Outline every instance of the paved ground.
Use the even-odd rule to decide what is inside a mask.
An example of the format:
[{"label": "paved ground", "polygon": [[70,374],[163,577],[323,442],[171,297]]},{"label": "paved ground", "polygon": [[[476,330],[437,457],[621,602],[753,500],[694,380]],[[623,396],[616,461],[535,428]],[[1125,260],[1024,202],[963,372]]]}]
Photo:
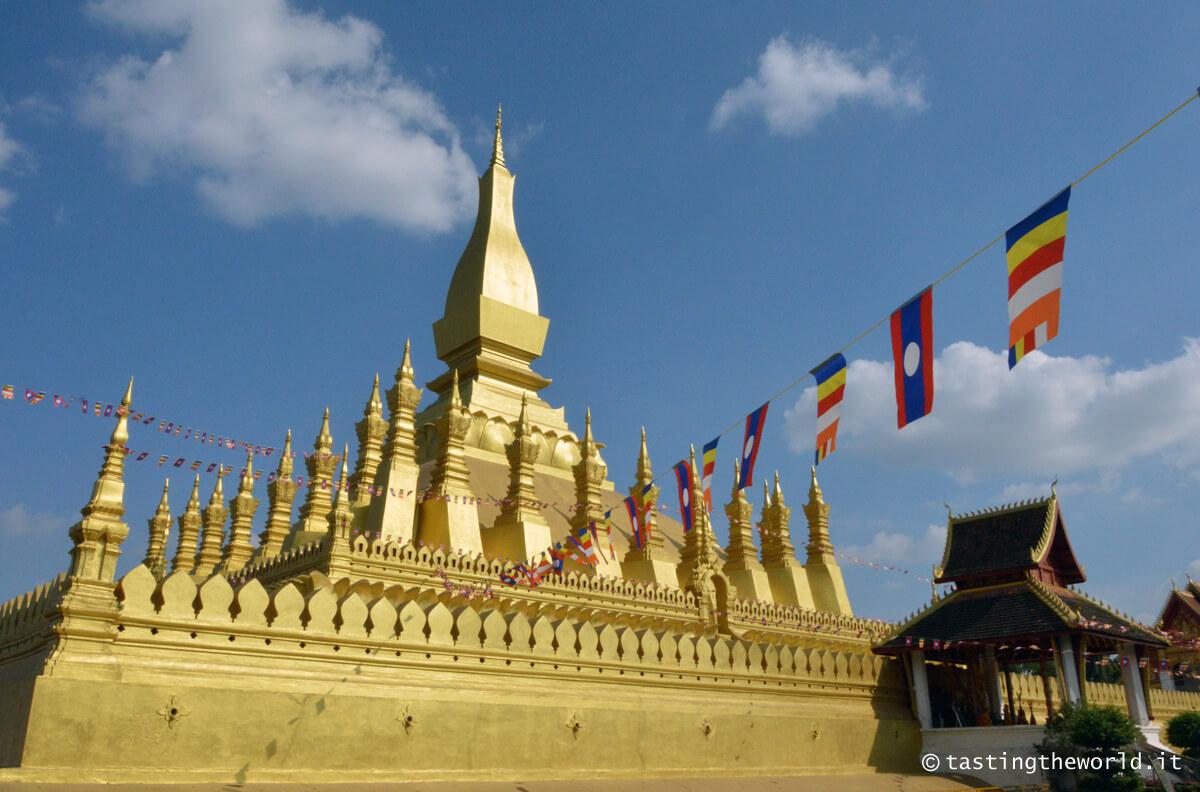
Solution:
[{"label": "paved ground", "polygon": [[925,775],[854,774],[850,775],[787,777],[765,777],[580,781],[462,782],[425,782],[382,784],[249,784],[242,785],[198,784],[80,784],[0,782],[0,792],[189,792],[281,792],[285,790],[304,790],[312,792],[722,792],[729,789],[738,792],[789,792],[793,790],[808,792],[943,792],[984,788],[982,784]]}]

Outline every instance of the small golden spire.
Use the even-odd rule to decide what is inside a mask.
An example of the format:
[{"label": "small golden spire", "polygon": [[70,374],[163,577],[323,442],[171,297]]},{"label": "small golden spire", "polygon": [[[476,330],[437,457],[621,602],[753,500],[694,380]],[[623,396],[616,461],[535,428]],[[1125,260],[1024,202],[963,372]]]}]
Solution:
[{"label": "small golden spire", "polygon": [[280,479],[286,478],[290,478],[293,470],[292,449],[292,435],[290,427],[286,432],[285,444],[281,452],[277,469],[276,477]]},{"label": "small golden spire", "polygon": [[781,486],[779,472],[775,470],[774,479],[773,503],[781,505],[784,504],[784,498]]},{"label": "small golden spire", "polygon": [[651,463],[648,452],[646,432],[645,428],[641,426],[641,441],[639,453],[636,466],[636,476],[639,482],[643,483],[647,483],[653,479],[653,475]]},{"label": "small golden spire", "polygon": [[380,381],[378,372],[376,371],[370,397],[364,411],[364,416],[382,416],[382,403],[379,385]]},{"label": "small golden spire", "polygon": [[592,430],[592,422],[591,418],[590,407],[587,407],[585,411],[585,430],[584,443],[590,445],[595,442],[594,441]]},{"label": "small golden spire", "polygon": [[247,461],[246,466],[241,478],[239,492],[248,492],[252,491],[253,485],[253,450],[248,450]]},{"label": "small golden spire", "polygon": [[219,465],[216,474],[216,482],[210,498],[209,506],[217,505],[218,506],[222,505],[223,499],[223,488],[222,481],[224,473],[224,467]]},{"label": "small golden spire", "polygon": [[155,514],[165,514],[169,517],[170,514],[168,498],[169,492],[169,478],[165,478],[161,497]]},{"label": "small golden spire", "polygon": [[495,166],[506,167],[505,162],[502,138],[502,104],[498,106],[495,127],[495,133],[491,165]]},{"label": "small golden spire", "polygon": [[461,409],[462,405],[459,384],[459,380],[457,368],[453,370],[450,400],[450,408],[456,410]]},{"label": "small golden spire", "polygon": [[528,398],[526,393],[523,392],[521,408],[515,434],[517,437],[528,436],[531,434],[531,429],[528,414]]},{"label": "small golden spire", "polygon": [[812,503],[823,503],[823,494],[817,479],[815,465],[811,467],[811,480],[809,494],[809,501]]},{"label": "small golden spire", "polygon": [[134,382],[134,377],[131,376],[124,395],[121,402],[121,406],[126,408],[130,406],[132,401],[132,389]]},{"label": "small golden spire", "polygon": [[199,497],[200,475],[197,473],[194,479],[193,488],[188,502],[185,508],[185,512],[199,512]]},{"label": "small golden spire", "polygon": [[411,362],[410,343],[410,339],[406,339],[404,349],[401,365],[396,374],[396,380],[401,381],[412,382],[414,378],[414,371]]},{"label": "small golden spire", "polygon": [[694,476],[697,470],[696,463],[696,458],[694,444],[689,444],[689,468]]},{"label": "small golden spire", "polygon": [[332,438],[330,430],[330,412],[328,407],[326,407],[323,416],[323,422],[318,436],[314,445],[315,450],[327,452],[331,451],[332,447]]},{"label": "small golden spire", "polygon": [[340,500],[348,497],[347,487],[348,475],[348,443],[345,443],[342,458],[340,479],[337,497]]},{"label": "small golden spire", "polygon": [[736,502],[742,495],[742,489],[739,485],[740,473],[740,460],[734,459],[734,473],[732,483],[732,497]]},{"label": "small golden spire", "polygon": [[768,481],[764,480],[763,483],[763,505],[762,507],[764,511],[772,504],[771,500],[770,487]]}]

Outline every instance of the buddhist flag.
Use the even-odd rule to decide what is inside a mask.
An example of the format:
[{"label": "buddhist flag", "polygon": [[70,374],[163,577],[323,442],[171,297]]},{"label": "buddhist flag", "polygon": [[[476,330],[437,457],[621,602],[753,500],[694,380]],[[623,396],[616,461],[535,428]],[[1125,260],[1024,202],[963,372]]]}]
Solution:
[{"label": "buddhist flag", "polygon": [[1008,284],[1009,344],[1009,365],[1011,369],[1029,352],[1044,345],[1058,334],[1062,275],[1070,186],[1006,232]]},{"label": "buddhist flag", "polygon": [[596,523],[592,522],[589,526],[583,526],[568,534],[568,542],[571,549],[581,562],[594,566],[598,563],[597,549],[593,541],[595,537],[594,530]]},{"label": "buddhist flag", "polygon": [[831,453],[836,450],[836,439],[840,413],[840,406],[844,395],[846,379],[846,360],[842,354],[836,353],[810,372],[817,381],[817,418],[815,464],[819,464]]},{"label": "buddhist flag", "polygon": [[12,385],[5,384],[0,390],[0,398],[7,400],[14,400],[14,389]]},{"label": "buddhist flag", "polygon": [[710,514],[712,510],[712,499],[711,484],[717,457],[717,448],[720,437],[718,436],[703,446],[703,465],[701,481],[704,495],[706,509]]},{"label": "buddhist flag", "polygon": [[932,309],[932,287],[928,287],[891,314],[891,334],[894,360],[896,397],[898,408],[898,427],[902,428],[929,413],[932,408],[934,392],[933,370]]},{"label": "buddhist flag", "polygon": [[34,406],[44,399],[45,392],[37,392],[26,388],[25,391],[25,400]]},{"label": "buddhist flag", "polygon": [[752,412],[746,418],[742,452],[742,459],[738,486],[740,490],[753,485],[753,469],[759,450],[769,404],[769,401]]},{"label": "buddhist flag", "polygon": [[556,542],[549,550],[554,573],[562,573],[564,564],[566,556],[566,551],[560,542]]},{"label": "buddhist flag", "polygon": [[690,488],[691,470],[689,462],[685,460],[676,464],[673,469],[677,480],[681,518],[684,533],[690,531],[692,523],[691,514]]}]

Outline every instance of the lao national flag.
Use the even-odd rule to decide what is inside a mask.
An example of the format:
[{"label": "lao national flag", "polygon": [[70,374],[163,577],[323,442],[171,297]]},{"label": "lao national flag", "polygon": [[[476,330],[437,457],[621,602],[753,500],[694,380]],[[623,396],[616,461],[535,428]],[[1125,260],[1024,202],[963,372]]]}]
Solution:
[{"label": "lao national flag", "polygon": [[769,404],[769,402],[764,404],[747,416],[742,451],[742,460],[740,468],[739,489],[743,489],[753,484],[753,469],[759,450]]},{"label": "lao national flag", "polygon": [[891,332],[895,371],[895,381],[898,410],[898,427],[902,428],[929,413],[932,409],[934,393],[932,322],[932,286],[927,288],[891,315]]},{"label": "lao national flag", "polygon": [[690,500],[690,488],[691,472],[689,462],[685,460],[676,464],[673,469],[677,480],[681,517],[684,533],[690,531],[692,524],[691,514],[692,504]]}]

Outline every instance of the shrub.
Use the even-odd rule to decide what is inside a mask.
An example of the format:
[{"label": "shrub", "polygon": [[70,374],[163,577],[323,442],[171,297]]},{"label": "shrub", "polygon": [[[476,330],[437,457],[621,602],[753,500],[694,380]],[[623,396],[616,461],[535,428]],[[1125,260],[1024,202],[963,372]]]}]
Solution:
[{"label": "shrub", "polygon": [[[1102,770],[1075,773],[1076,788],[1082,792],[1086,790],[1139,790],[1145,787],[1135,771],[1123,768],[1119,761],[1107,762],[1110,758],[1114,759],[1140,735],[1133,721],[1121,709],[1105,706],[1082,706],[1066,705],[1061,712],[1047,722],[1045,730],[1046,739],[1037,746],[1042,755],[1076,756],[1102,759]],[[1050,777],[1051,784],[1059,788],[1063,779]]]},{"label": "shrub", "polygon": [[1183,750],[1185,757],[1200,759],[1200,712],[1190,711],[1178,714],[1167,723],[1166,732],[1167,740],[1173,745]]}]

